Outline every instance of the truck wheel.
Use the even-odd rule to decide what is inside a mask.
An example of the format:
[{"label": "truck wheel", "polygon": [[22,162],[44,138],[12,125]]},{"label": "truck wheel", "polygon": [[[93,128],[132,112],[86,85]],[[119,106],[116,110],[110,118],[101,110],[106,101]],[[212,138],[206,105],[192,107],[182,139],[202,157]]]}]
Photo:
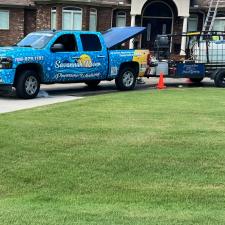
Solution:
[{"label": "truck wheel", "polygon": [[27,70],[18,75],[18,78],[16,84],[16,93],[19,98],[27,99],[31,99],[34,98],[38,95],[40,88],[40,81],[38,76],[36,72],[31,70]]},{"label": "truck wheel", "polygon": [[218,87],[224,88],[225,86],[225,71],[220,71],[215,75],[214,80],[215,86]]},{"label": "truck wheel", "polygon": [[97,87],[101,81],[97,80],[94,80],[90,81],[86,81],[85,83],[88,87],[92,89]]},{"label": "truck wheel", "polygon": [[137,77],[134,69],[129,67],[125,67],[127,68],[122,69],[119,73],[115,80],[116,85],[119,90],[130,90],[134,89],[136,85],[136,81]]},{"label": "truck wheel", "polygon": [[190,78],[190,81],[194,83],[199,83],[205,78]]}]

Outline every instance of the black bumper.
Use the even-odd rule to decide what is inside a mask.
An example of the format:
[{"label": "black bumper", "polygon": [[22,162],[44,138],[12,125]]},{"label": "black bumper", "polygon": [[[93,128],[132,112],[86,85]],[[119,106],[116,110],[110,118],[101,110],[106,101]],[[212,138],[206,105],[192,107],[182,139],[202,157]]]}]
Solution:
[{"label": "black bumper", "polygon": [[12,85],[4,84],[0,84],[0,92],[11,92],[12,90],[13,85],[12,87]]}]

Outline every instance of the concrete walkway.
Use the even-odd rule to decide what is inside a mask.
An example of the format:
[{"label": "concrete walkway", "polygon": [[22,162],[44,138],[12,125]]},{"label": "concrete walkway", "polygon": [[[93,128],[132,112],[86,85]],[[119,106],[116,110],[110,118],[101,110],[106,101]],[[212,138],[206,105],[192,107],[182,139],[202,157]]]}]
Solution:
[{"label": "concrete walkway", "polygon": [[[58,103],[76,100],[79,99],[81,99],[81,97],[69,96],[48,96],[48,93],[42,92],[41,92],[38,98],[29,100],[23,100],[10,97],[0,97],[0,114],[5,113],[16,111],[20,110],[33,108]],[[43,93],[44,93],[44,97],[43,94]]]}]

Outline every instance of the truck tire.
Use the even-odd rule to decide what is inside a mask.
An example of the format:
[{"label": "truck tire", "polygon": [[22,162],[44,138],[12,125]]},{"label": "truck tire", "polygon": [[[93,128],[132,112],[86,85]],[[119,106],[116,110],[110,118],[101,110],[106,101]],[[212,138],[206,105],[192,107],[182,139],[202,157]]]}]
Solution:
[{"label": "truck tire", "polygon": [[93,89],[97,87],[101,81],[97,80],[93,80],[89,81],[86,81],[85,83],[89,88]]},{"label": "truck tire", "polygon": [[30,99],[34,98],[38,95],[40,88],[40,80],[36,72],[31,70],[27,70],[25,71],[24,71],[18,75],[18,79],[17,79],[15,87],[16,87],[16,93],[17,97],[25,99]]},{"label": "truck tire", "polygon": [[220,71],[216,74],[214,78],[214,82],[216,87],[224,88],[225,86],[225,71],[221,71],[223,70]]},{"label": "truck tire", "polygon": [[116,85],[118,90],[131,90],[135,88],[136,84],[137,75],[134,69],[130,67],[126,67],[122,69],[121,69],[118,75],[115,80]]},{"label": "truck tire", "polygon": [[205,78],[190,78],[190,81],[194,83],[199,83]]}]

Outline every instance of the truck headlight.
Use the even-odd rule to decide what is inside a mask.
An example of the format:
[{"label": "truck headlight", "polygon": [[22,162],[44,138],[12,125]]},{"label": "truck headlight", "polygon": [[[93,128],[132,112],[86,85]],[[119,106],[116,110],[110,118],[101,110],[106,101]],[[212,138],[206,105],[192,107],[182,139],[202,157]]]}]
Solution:
[{"label": "truck headlight", "polygon": [[11,57],[0,57],[0,69],[11,69],[12,67],[13,61]]}]

